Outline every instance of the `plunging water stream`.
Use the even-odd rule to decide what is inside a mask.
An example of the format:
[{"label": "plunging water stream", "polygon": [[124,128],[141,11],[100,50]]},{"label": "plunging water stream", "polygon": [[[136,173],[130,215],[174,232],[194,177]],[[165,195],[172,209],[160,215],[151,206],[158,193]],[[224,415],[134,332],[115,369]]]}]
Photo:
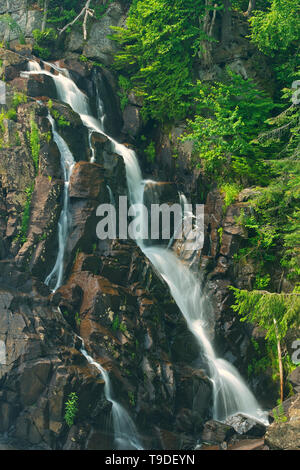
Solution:
[{"label": "plunging water stream", "polygon": [[116,446],[118,450],[144,450],[138,438],[138,433],[132,420],[122,405],[113,399],[110,381],[108,372],[88,354],[85,348],[83,340],[79,337],[82,343],[82,346],[80,350],[90,364],[94,366],[102,375],[105,385],[104,393],[107,399],[112,405],[112,413],[114,432],[114,438]]},{"label": "plunging water stream", "polygon": [[[213,385],[213,418],[219,420],[224,420],[229,416],[240,412],[267,423],[266,415],[261,409],[256,399],[245,383],[236,369],[228,362],[217,357],[212,346],[207,327],[208,323],[207,299],[203,293],[200,281],[176,255],[171,249],[145,245],[142,239],[137,242],[141,249],[153,265],[159,276],[166,282],[175,301],[185,318],[188,326],[199,344],[199,349],[206,360],[208,373]],[[126,168],[127,185],[131,203],[143,203],[144,195],[144,183],[138,161],[134,151],[119,143],[106,134],[103,127],[104,117],[103,107],[98,120],[92,116],[86,95],[78,89],[66,70],[55,67],[58,74],[53,74],[42,69],[36,70],[31,69],[30,74],[43,73],[51,76],[55,83],[59,99],[68,104],[79,114],[84,125],[92,132],[99,132],[107,136],[112,143],[113,151],[123,157]]]},{"label": "plunging water stream", "polygon": [[61,163],[64,179],[63,201],[63,205],[58,224],[58,255],[54,266],[52,270],[45,280],[45,284],[52,288],[54,292],[62,285],[64,270],[65,249],[68,237],[71,222],[69,210],[69,185],[70,179],[75,162],[72,154],[63,138],[57,133],[54,120],[49,113],[48,118],[51,124],[52,130],[53,138],[57,145],[61,156]]}]

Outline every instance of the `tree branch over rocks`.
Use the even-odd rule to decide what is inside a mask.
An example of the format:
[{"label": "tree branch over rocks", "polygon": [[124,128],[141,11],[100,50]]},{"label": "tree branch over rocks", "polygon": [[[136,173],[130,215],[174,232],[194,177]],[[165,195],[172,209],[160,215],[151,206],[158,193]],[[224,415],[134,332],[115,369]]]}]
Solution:
[{"label": "tree branch over rocks", "polygon": [[89,16],[93,17],[94,15],[94,10],[89,8],[90,6],[91,0],[88,0],[76,18],[66,25],[59,31],[59,35],[60,35],[70,27],[74,25],[82,16],[84,16],[83,23],[83,35],[85,41],[87,38],[87,20]]}]

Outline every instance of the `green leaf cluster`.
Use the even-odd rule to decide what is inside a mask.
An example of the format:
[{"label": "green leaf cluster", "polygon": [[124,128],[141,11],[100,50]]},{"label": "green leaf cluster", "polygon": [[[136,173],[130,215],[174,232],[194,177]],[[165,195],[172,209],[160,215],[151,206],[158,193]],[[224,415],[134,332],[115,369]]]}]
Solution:
[{"label": "green leaf cluster", "polygon": [[251,79],[247,80],[227,69],[227,80],[223,82],[217,82],[210,84],[199,81],[197,85],[198,92],[196,100],[197,104],[197,113],[193,120],[188,120],[189,127],[187,133],[182,137],[183,141],[191,140],[194,144],[195,162],[197,166],[202,167],[206,173],[220,182],[228,181],[247,184],[265,180],[266,173],[254,140],[259,129],[266,127],[265,121],[274,107],[272,100],[263,91],[259,91]]},{"label": "green leaf cluster", "polygon": [[114,28],[115,32],[112,36],[121,46],[121,50],[115,56],[114,67],[121,72],[124,77],[130,79],[133,89],[137,95],[143,98],[144,102],[143,112],[145,118],[150,118],[160,121],[184,118],[191,104],[193,73],[192,69],[196,53],[198,52],[200,42],[205,36],[199,25],[199,21],[205,10],[204,2],[195,2],[191,0],[136,0],[132,3],[125,28],[118,27]]},{"label": "green leaf cluster", "polygon": [[27,241],[27,234],[29,225],[30,215],[31,203],[32,195],[34,188],[34,183],[31,183],[33,184],[29,187],[25,189],[26,197],[26,201],[24,209],[22,216],[21,227],[19,232],[16,238],[23,244]]},{"label": "green leaf cluster", "polygon": [[65,404],[65,413],[64,418],[68,426],[70,427],[74,424],[74,420],[78,411],[78,397],[76,393],[75,392],[71,392],[68,397],[68,399]]},{"label": "green leaf cluster", "polygon": [[50,59],[52,52],[55,47],[56,41],[58,36],[56,32],[53,28],[47,28],[43,31],[37,29],[33,30],[33,36],[35,41],[33,49],[33,52],[38,56],[45,60]]},{"label": "green leaf cluster", "polygon": [[39,129],[33,117],[32,117],[30,121],[30,131],[27,131],[27,137],[29,141],[33,160],[36,172],[38,171],[39,160],[40,144],[40,140]]}]

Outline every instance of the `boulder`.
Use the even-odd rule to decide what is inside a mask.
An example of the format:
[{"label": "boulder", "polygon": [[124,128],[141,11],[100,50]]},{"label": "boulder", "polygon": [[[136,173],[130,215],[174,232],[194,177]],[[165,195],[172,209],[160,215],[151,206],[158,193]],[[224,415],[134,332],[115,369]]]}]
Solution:
[{"label": "boulder", "polygon": [[86,162],[79,162],[75,164],[70,180],[69,194],[71,198],[82,199],[88,199],[95,200],[103,202],[108,201],[107,189],[106,188],[103,177],[103,168],[98,164]]},{"label": "boulder", "polygon": [[282,404],[284,415],[277,413],[278,416],[272,424],[268,428],[265,437],[265,443],[273,450],[300,450],[300,393],[292,397]]},{"label": "boulder", "polygon": [[[109,65],[112,63],[114,54],[118,49],[116,41],[111,40],[108,36],[112,34],[111,26],[122,26],[125,20],[125,16],[121,4],[114,2],[109,5],[105,14],[101,19],[97,21],[92,25],[88,39],[83,49],[83,53],[86,57],[100,61],[105,65]],[[74,45],[76,38],[72,38],[69,43],[74,51]]]},{"label": "boulder", "polygon": [[212,444],[216,444],[221,443],[225,441],[228,441],[235,431],[234,431],[233,427],[228,424],[213,420],[205,422],[204,428],[202,432],[201,438],[202,442]]},{"label": "boulder", "polygon": [[291,384],[295,393],[300,393],[300,366],[297,367],[291,372],[288,377],[288,380]]},{"label": "boulder", "polygon": [[123,117],[124,125],[122,131],[124,134],[128,134],[129,136],[136,137],[140,132],[143,124],[141,114],[141,108],[137,107],[130,104],[125,107],[125,108],[123,112]]},{"label": "boulder", "polygon": [[56,99],[57,95],[56,88],[54,82],[50,76],[40,74],[42,75],[30,75],[28,79],[27,86],[27,94],[32,97],[37,97],[39,98],[47,96],[49,98]]},{"label": "boulder", "polygon": [[260,422],[259,422],[254,419],[242,414],[237,414],[227,418],[225,422],[229,425],[239,434],[244,434],[250,436],[257,437],[261,437],[265,434],[266,430],[266,426]]},{"label": "boulder", "polygon": [[78,114],[72,110],[72,108],[67,104],[54,101],[52,105],[52,115],[56,122],[56,128],[61,137],[65,140],[73,156],[76,161],[83,161],[87,160],[88,154],[88,133],[87,129],[83,124]]}]

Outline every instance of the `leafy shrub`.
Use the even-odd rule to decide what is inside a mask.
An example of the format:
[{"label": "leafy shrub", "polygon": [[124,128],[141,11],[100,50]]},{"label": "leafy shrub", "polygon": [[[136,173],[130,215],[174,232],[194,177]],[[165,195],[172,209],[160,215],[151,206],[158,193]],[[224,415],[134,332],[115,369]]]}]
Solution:
[{"label": "leafy shrub", "polygon": [[224,205],[225,209],[235,201],[241,189],[237,184],[233,183],[226,183],[221,186],[221,191],[224,195]]},{"label": "leafy shrub", "polygon": [[32,195],[34,188],[34,183],[31,183],[33,184],[29,187],[25,189],[26,195],[27,196],[25,205],[22,217],[21,226],[19,233],[16,238],[21,241],[22,245],[23,244],[27,241],[27,234],[29,225],[30,215],[31,201]]},{"label": "leafy shrub", "polygon": [[299,20],[300,10],[300,3],[293,0],[272,0],[270,7],[267,11],[256,11],[250,19],[252,40],[256,43],[261,51],[267,54],[274,55],[278,50],[285,51],[293,42],[298,41],[300,34],[300,24]]},{"label": "leafy shrub", "polygon": [[[51,113],[52,115],[56,121],[57,126],[60,128],[68,127],[70,126],[70,122],[67,120],[66,120],[64,116],[60,114],[57,110],[51,108]],[[49,108],[49,104],[48,102],[48,106]]]},{"label": "leafy shrub", "polygon": [[55,30],[51,28],[48,28],[43,31],[37,29],[33,30],[33,36],[35,41],[33,49],[33,52],[38,56],[45,60],[49,59],[55,46],[57,38],[57,34]]},{"label": "leafy shrub", "polygon": [[68,399],[65,404],[65,413],[64,417],[67,424],[70,428],[74,423],[74,420],[76,415],[78,411],[78,397],[76,393],[75,392],[71,392],[68,397]]},{"label": "leafy shrub", "polygon": [[191,0],[141,0],[132,2],[127,21],[126,28],[117,27],[113,28],[116,32],[112,37],[122,46],[122,50],[115,55],[114,67],[121,71],[123,75],[130,79],[133,88],[136,94],[144,98],[143,114],[145,118],[152,118],[160,121],[184,118],[191,105],[193,90],[192,82],[193,78],[193,65],[195,56],[199,49],[199,44],[205,35],[199,26],[199,20],[205,12],[204,3]]},{"label": "leafy shrub", "polygon": [[147,160],[149,163],[153,163],[155,160],[156,151],[155,148],[155,144],[152,140],[149,145],[148,145],[144,151],[146,155],[147,159]]},{"label": "leafy shrub", "polygon": [[265,174],[263,161],[258,162],[261,156],[253,139],[257,136],[257,131],[266,127],[265,121],[274,105],[271,99],[264,93],[258,90],[251,79],[244,80],[241,76],[234,73],[227,69],[227,82],[210,84],[198,82],[197,114],[193,120],[188,120],[189,130],[180,140],[186,141],[190,139],[193,143],[197,166],[202,167],[205,172],[215,178],[220,182],[229,181],[245,184],[259,181],[264,182]]},{"label": "leafy shrub", "polygon": [[33,160],[36,172],[37,172],[38,168],[39,161],[40,143],[39,130],[37,125],[33,117],[32,117],[30,121],[30,126],[31,130],[27,132],[27,137],[29,141]]},{"label": "leafy shrub", "polygon": [[25,44],[25,39],[24,34],[21,28],[15,19],[13,19],[11,15],[7,13],[6,14],[0,15],[0,22],[6,24],[11,32],[15,32],[18,36],[18,37],[20,44]]}]

